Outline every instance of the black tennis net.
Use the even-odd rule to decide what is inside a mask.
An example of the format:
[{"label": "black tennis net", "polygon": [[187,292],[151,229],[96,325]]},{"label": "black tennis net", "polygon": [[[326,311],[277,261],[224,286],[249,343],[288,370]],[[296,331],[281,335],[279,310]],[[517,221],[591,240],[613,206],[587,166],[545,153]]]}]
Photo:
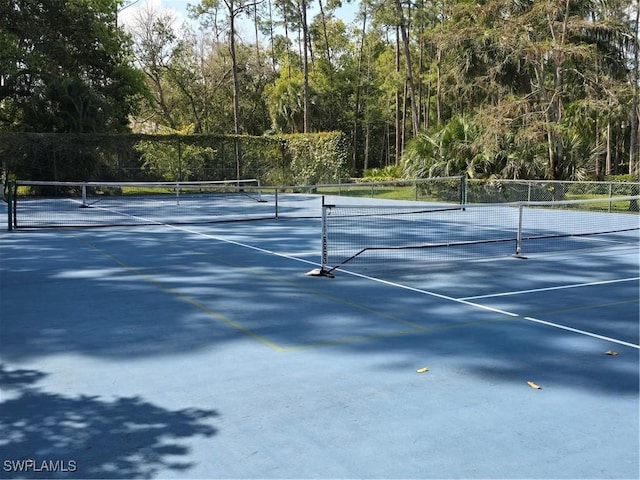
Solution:
[{"label": "black tennis net", "polygon": [[70,182],[16,181],[10,187],[9,228],[86,227],[164,224],[193,224],[273,218],[277,216],[275,201],[267,201],[259,181],[255,179],[226,181],[188,182]]},{"label": "black tennis net", "polygon": [[500,256],[524,256],[536,253],[614,246],[638,245],[640,241],[640,217],[637,210],[638,196],[604,199],[457,205],[435,204],[322,205],[322,266],[318,273],[328,273],[347,264],[385,264],[394,263],[407,265],[434,260],[444,261],[489,258]]}]

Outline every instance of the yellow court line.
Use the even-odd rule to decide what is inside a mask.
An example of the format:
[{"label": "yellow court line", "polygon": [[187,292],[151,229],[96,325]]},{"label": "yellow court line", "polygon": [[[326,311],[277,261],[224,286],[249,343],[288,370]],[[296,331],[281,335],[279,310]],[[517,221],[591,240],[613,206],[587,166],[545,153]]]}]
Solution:
[{"label": "yellow court line", "polygon": [[373,340],[418,334],[435,332],[488,324],[493,323],[514,321],[516,317],[510,317],[507,316],[498,318],[480,320],[443,325],[431,326],[422,326],[418,329],[411,331],[399,331],[376,334],[365,335],[354,337],[339,339],[331,341],[305,344],[283,347],[284,352],[295,351],[318,348],[350,344]]},{"label": "yellow court line", "polygon": [[204,312],[227,325],[241,332],[274,350],[280,352],[284,351],[285,348],[273,342],[245,327],[230,319],[224,315],[211,309],[203,304],[181,293],[176,290],[166,286],[159,280],[147,274],[142,272],[138,269],[127,264],[111,254],[84,240],[79,238],[72,234],[74,239],[116,263],[132,274],[147,281],[166,293],[168,293],[193,306]]},{"label": "yellow court line", "polygon": [[[280,277],[267,273],[262,270],[253,267],[249,267],[230,262],[218,257],[214,257],[211,253],[202,250],[180,246],[183,251],[201,255],[211,259],[217,263],[253,274],[255,276],[260,276],[273,282],[288,286],[303,292],[310,293],[350,307],[364,311],[385,319],[408,326],[419,331],[424,330],[424,326],[398,317],[394,315],[382,312],[358,303],[351,302],[342,298],[311,288],[302,286],[292,281],[284,280]],[[175,245],[176,242],[159,239],[157,241],[170,245]]]},{"label": "yellow court line", "polygon": [[599,308],[635,303],[640,303],[640,298],[636,299],[635,298],[628,300],[602,303],[594,304],[588,304],[571,307],[560,309],[551,310],[535,311],[528,314],[523,314],[523,316],[530,315],[540,315],[561,313]]},{"label": "yellow court line", "polygon": [[[301,286],[295,283],[267,273],[253,267],[240,266],[216,257],[214,260],[218,263],[231,267],[243,270],[281,284],[293,287],[304,292],[308,292],[351,307],[365,311],[386,319],[409,326],[412,330],[399,330],[377,334],[372,334],[340,338],[323,342],[311,343],[288,346],[282,346],[283,351],[294,351],[350,344],[372,340],[418,334],[499,322],[514,320],[517,317],[507,316],[497,318],[434,326],[427,326],[408,321],[386,313],[378,311],[364,305],[348,301],[330,294],[310,288]],[[188,248],[183,250],[208,257],[213,257],[210,253],[195,249]],[[165,243],[175,243],[162,240],[159,240]]]},{"label": "yellow court line", "polygon": [[[113,255],[84,240],[73,235],[75,239],[121,266],[131,273],[153,284],[162,290],[175,296],[230,326],[240,331],[279,352],[298,350],[356,343],[376,339],[399,336],[467,325],[486,322],[470,322],[463,324],[450,325],[438,327],[426,326],[411,322],[390,314],[384,313],[358,303],[351,302],[336,296],[291,282],[252,267],[241,266],[216,257],[213,259],[218,263],[249,272],[254,275],[260,276],[274,282],[289,286],[303,292],[307,292],[350,307],[361,310],[391,321],[408,326],[410,330],[393,331],[382,334],[374,334],[340,338],[331,341],[287,346],[283,346],[275,343],[230,319],[222,314],[214,311],[197,301],[175,290],[165,286],[157,279],[125,263]],[[211,258],[211,254],[201,250],[181,247],[185,251]],[[161,243],[170,244],[176,243],[160,239]]]},{"label": "yellow court line", "polygon": [[[239,331],[279,352],[290,352],[302,350],[350,344],[385,338],[390,338],[408,335],[425,333],[512,320],[516,317],[511,316],[435,326],[427,326],[405,320],[394,315],[379,311],[358,303],[351,302],[336,296],[286,280],[253,267],[238,265],[197,249],[180,247],[184,251],[211,258],[217,263],[248,272],[256,276],[260,276],[276,283],[289,286],[300,291],[310,293],[347,306],[367,312],[384,319],[410,327],[410,330],[398,330],[377,334],[371,334],[340,338],[323,342],[311,343],[285,346],[275,343],[230,319],[222,314],[211,309],[197,301],[171,288],[164,285],[157,279],[127,264],[110,254],[85,240],[79,238],[74,235],[75,239],[115,262],[133,274],[153,284],[162,290],[173,295]],[[158,238],[160,242],[171,245],[176,243]]]}]

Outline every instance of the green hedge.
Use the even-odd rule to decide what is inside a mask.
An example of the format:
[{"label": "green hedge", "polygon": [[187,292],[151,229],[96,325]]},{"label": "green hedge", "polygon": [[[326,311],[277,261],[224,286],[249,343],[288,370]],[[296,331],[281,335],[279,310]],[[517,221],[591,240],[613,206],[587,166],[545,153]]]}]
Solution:
[{"label": "green hedge", "polygon": [[3,178],[17,178],[29,180],[86,181],[223,180],[241,178],[259,178],[264,184],[275,185],[310,184],[331,181],[342,176],[348,176],[346,169],[348,155],[344,135],[338,132],[276,136],[195,135],[91,134],[0,133],[0,166]]},{"label": "green hedge", "polygon": [[340,178],[350,176],[347,168],[348,160],[348,153],[344,135],[339,132],[327,132],[327,133],[282,135],[284,146],[290,177],[282,180],[281,185],[314,185],[322,183],[333,183],[338,182]]}]

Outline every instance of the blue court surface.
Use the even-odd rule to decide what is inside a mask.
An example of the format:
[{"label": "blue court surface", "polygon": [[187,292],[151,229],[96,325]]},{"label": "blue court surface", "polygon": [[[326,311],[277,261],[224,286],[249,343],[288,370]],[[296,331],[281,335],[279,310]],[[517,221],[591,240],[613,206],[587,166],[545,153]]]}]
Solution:
[{"label": "blue court surface", "polygon": [[321,198],[311,196],[298,205],[282,198],[281,217],[248,222],[91,228],[51,228],[0,231],[0,474],[1,478],[439,479],[639,479],[639,255],[636,241],[596,240],[577,249],[575,238],[545,252],[528,251],[527,259],[489,251],[466,258],[410,257],[365,261],[364,254],[332,270],[335,278],[305,275],[321,266]]}]

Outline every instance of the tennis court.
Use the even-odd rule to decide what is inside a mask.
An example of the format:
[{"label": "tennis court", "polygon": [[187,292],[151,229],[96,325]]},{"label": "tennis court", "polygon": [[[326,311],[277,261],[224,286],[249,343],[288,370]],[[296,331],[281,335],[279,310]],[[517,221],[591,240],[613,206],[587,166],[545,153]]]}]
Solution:
[{"label": "tennis court", "polygon": [[[588,236],[582,225],[602,223],[601,212],[543,212],[537,207],[533,215],[547,220],[534,234],[523,228],[497,233],[506,212],[485,217],[482,209],[424,205],[397,224],[384,208],[406,208],[409,203],[298,194],[281,194],[277,214],[267,213],[277,198],[263,192],[250,211],[261,213],[250,221],[188,222],[176,205],[170,213],[181,221],[165,222],[157,217],[134,225],[84,228],[27,222],[32,203],[20,206],[17,230],[0,232],[0,432],[3,478],[601,478],[639,478],[640,275],[638,213],[622,213],[598,235]],[[406,248],[376,242],[385,236],[410,238]],[[422,228],[447,233],[441,245],[423,235]],[[95,216],[98,208],[116,209],[105,201],[93,208],[77,209],[78,215]],[[352,212],[353,205],[385,207],[375,213]],[[530,215],[510,207],[517,220]],[[128,219],[148,218],[138,212],[126,214]],[[66,212],[53,219],[67,224]],[[365,233],[361,220],[375,228]],[[321,270],[332,275],[307,275]]]}]

